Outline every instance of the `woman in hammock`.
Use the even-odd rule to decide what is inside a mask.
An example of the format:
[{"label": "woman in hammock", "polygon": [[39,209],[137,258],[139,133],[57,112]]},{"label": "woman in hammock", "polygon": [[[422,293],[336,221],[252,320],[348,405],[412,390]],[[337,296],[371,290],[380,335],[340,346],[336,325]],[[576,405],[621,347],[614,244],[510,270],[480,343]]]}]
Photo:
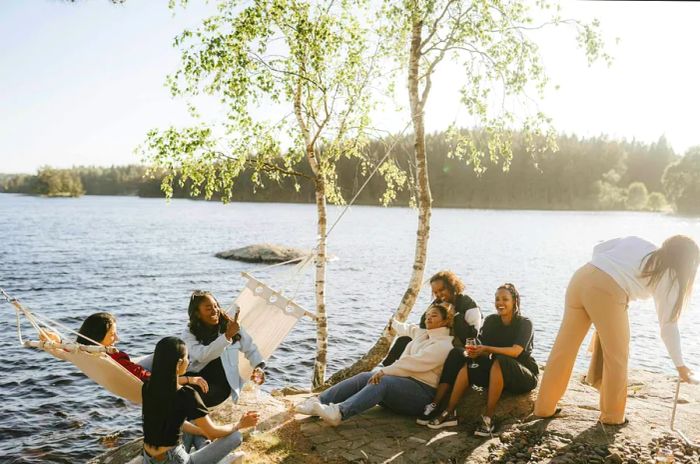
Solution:
[{"label": "woman in hammock", "polygon": [[407,324],[392,320],[391,327],[401,336],[409,336],[413,339],[405,348],[400,358],[389,366],[383,367],[377,371],[362,373],[341,382],[327,390],[317,397],[312,397],[296,407],[297,412],[310,415],[317,415],[330,424],[335,425],[367,410],[378,404],[400,414],[418,415],[435,394],[444,361],[452,347],[452,337],[449,330],[453,315],[451,305],[442,303],[431,305],[425,315],[425,330],[414,324]]},{"label": "woman in hammock", "polygon": [[230,396],[235,403],[238,399],[241,388],[245,382],[241,377],[238,370],[239,350],[255,368],[250,379],[259,384],[264,382],[264,361],[253,340],[237,322],[238,313],[232,318],[220,309],[218,302],[210,292],[196,291],[191,294],[188,310],[189,322],[187,330],[183,332],[182,338],[187,345],[191,362],[189,373],[203,377],[208,384],[208,391],[201,392],[204,403],[210,408],[220,404]]},{"label": "woman in hammock", "polygon": [[[116,319],[112,314],[105,312],[99,312],[90,315],[83,322],[78,332],[77,343],[84,345],[97,345],[94,342],[106,347],[114,347],[119,340]],[[147,380],[151,374],[150,368],[152,359],[151,355],[145,358],[146,362],[142,363],[133,362],[128,354],[122,351],[116,351],[107,354],[141,381]],[[207,382],[202,377],[196,376],[182,376],[177,379],[180,385],[192,384],[197,386],[204,391],[208,390]],[[59,335],[44,329],[40,336],[41,340],[50,340],[57,343],[62,342]]]},{"label": "woman in hammock", "polygon": [[[230,452],[241,444],[242,438],[238,429],[255,426],[258,421],[258,412],[247,412],[237,424],[215,425],[209,417],[207,408],[194,387],[178,385],[177,378],[185,373],[189,364],[186,344],[181,339],[174,337],[166,337],[159,341],[154,352],[154,368],[150,377],[142,387],[143,404],[142,409],[143,430],[144,434],[143,459],[144,464],[157,464],[234,463],[242,461],[244,454],[239,452],[229,456]],[[205,436],[214,441],[190,455],[181,444],[182,431],[195,435]]]},{"label": "woman in hammock", "polygon": [[[476,436],[489,436],[496,432],[492,418],[497,404],[504,390],[517,394],[529,392],[537,386],[539,369],[531,354],[533,349],[533,323],[520,312],[520,296],[514,285],[507,283],[498,288],[495,295],[496,314],[489,315],[485,320],[480,335],[481,345],[467,347],[466,353],[471,359],[459,372],[446,409],[428,423],[428,427],[436,429],[444,427],[457,425],[456,407],[469,384],[488,388],[488,392],[486,410],[481,423],[475,432]],[[472,360],[476,362],[478,367],[471,368]]]}]

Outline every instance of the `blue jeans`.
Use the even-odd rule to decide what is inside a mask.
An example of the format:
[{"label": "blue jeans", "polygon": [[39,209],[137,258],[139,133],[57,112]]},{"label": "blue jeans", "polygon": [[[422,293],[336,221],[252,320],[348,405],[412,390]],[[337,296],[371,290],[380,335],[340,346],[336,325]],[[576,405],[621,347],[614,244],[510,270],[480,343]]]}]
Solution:
[{"label": "blue jeans", "polygon": [[416,416],[422,414],[425,405],[431,402],[435,394],[436,390],[428,385],[411,378],[387,375],[383,376],[378,384],[371,384],[367,383],[373,372],[365,372],[354,376],[339,383],[322,393],[319,397],[320,402],[324,404],[334,403],[339,405],[343,420],[365,411],[378,404],[400,414]]},{"label": "blue jeans", "polygon": [[221,462],[227,463],[224,459],[230,452],[241,444],[242,437],[239,431],[234,433],[218,439],[212,442],[201,449],[190,454],[186,452],[184,446],[181,444],[166,452],[166,459],[163,461],[158,461],[143,451],[143,464],[213,464]]}]

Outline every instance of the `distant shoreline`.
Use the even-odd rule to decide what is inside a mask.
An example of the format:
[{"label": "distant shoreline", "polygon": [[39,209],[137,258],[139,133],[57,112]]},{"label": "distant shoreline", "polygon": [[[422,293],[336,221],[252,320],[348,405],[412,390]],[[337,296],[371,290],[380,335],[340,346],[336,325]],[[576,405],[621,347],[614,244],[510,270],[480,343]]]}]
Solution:
[{"label": "distant shoreline", "polygon": [[[620,212],[666,214],[682,217],[699,217],[700,215],[684,214],[671,211],[656,211],[640,210],[618,209],[586,209],[564,208],[512,207],[496,207],[467,206],[456,204],[436,204],[435,201],[432,205],[432,209],[454,209],[496,211],[542,211],[565,212]],[[78,199],[82,197],[116,197],[146,199],[156,199],[166,201],[165,196],[127,195],[95,194],[86,194],[78,196],[61,195],[53,196],[28,193],[6,192],[0,192],[0,194],[34,197],[48,199]],[[281,199],[269,200],[262,200],[248,199],[240,200],[232,199],[230,203],[286,204],[313,205],[313,201],[301,201],[295,200],[285,201]],[[353,206],[362,206],[388,208],[410,208],[410,205],[396,203],[385,206],[375,203],[357,201]],[[219,199],[212,199],[208,200],[203,198],[189,197],[173,197],[172,200],[183,200],[207,202],[219,202]],[[329,206],[342,207],[345,205],[330,205]]]}]

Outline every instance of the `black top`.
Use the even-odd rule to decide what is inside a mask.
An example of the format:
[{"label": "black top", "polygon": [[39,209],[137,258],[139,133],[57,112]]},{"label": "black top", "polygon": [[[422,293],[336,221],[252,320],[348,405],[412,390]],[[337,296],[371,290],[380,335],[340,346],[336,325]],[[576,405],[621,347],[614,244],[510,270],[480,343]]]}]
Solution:
[{"label": "black top", "polygon": [[[461,346],[463,347],[467,338],[476,338],[478,334],[476,328],[465,321],[464,315],[469,309],[476,308],[477,305],[471,297],[465,294],[458,294],[455,299],[454,309],[456,313],[453,323],[453,335],[461,342]],[[420,327],[425,329],[425,313],[421,316],[420,323]],[[440,300],[435,299],[431,304],[440,303]]]},{"label": "black top", "polygon": [[504,325],[499,315],[495,314],[487,316],[482,327],[480,337],[480,343],[486,346],[503,347],[510,347],[517,345],[523,347],[523,351],[516,359],[531,370],[536,373],[538,372],[537,364],[532,357],[533,343],[534,338],[532,322],[528,318],[521,316],[517,316],[513,318],[510,325]]},{"label": "black top", "polygon": [[160,416],[149,402],[146,394],[147,382],[142,387],[143,402],[142,413],[144,443],[153,446],[175,446],[179,444],[182,436],[182,427],[185,420],[192,421],[207,415],[208,411],[197,391],[188,385],[184,386],[177,390],[172,406],[164,417]]}]

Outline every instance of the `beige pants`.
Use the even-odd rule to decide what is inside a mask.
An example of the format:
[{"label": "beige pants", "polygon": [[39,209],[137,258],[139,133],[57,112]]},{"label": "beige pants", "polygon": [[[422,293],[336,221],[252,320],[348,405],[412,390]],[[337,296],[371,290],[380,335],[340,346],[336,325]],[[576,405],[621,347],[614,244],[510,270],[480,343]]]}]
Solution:
[{"label": "beige pants", "polygon": [[545,417],[553,415],[558,402],[566,391],[579,348],[592,322],[597,330],[602,354],[602,377],[600,383],[600,421],[607,424],[618,424],[623,422],[627,395],[627,370],[629,350],[629,324],[627,308],[628,298],[627,294],[609,275],[589,263],[578,270],[572,278],[567,289],[565,302],[566,306],[560,329],[546,365],[534,411],[535,415]]}]

